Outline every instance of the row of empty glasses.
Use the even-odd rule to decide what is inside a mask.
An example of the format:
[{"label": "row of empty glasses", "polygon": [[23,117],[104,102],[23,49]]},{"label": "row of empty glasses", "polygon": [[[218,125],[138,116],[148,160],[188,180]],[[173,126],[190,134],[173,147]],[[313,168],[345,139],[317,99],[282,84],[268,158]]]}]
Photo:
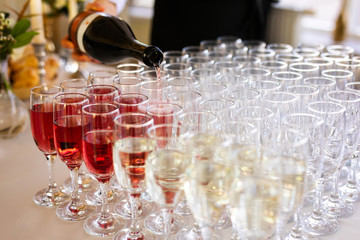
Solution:
[{"label": "row of empty glasses", "polygon": [[[88,79],[65,79],[57,86],[41,86],[31,90],[31,115],[32,131],[36,144],[47,157],[50,173],[49,189],[40,191],[34,199],[37,204],[50,207],[57,206],[57,216],[66,221],[84,221],[84,228],[87,233],[98,236],[112,236],[116,239],[218,239],[224,236],[229,239],[315,239],[319,236],[333,233],[340,228],[339,218],[349,216],[355,212],[355,204],[360,198],[358,186],[359,176],[358,165],[360,90],[359,76],[360,62],[351,47],[338,45],[302,44],[295,48],[286,44],[266,44],[260,41],[247,41],[231,36],[224,36],[214,40],[204,40],[197,46],[189,46],[184,49],[164,52],[164,60],[159,69],[150,69],[139,63],[127,62],[108,70],[91,71]],[[57,155],[71,171],[72,186],[60,190],[52,177],[52,165]],[[101,211],[94,215],[95,205],[101,205]],[[78,171],[84,161],[86,169]],[[110,212],[109,204],[115,205]]]}]

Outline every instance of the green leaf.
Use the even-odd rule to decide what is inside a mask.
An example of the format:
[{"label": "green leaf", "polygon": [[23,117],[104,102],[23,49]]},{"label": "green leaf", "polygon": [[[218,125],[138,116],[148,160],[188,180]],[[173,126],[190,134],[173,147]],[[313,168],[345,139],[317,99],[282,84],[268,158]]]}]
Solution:
[{"label": "green leaf", "polygon": [[18,48],[26,45],[30,43],[33,37],[39,33],[32,31],[28,31],[30,32],[26,32],[19,35],[15,38],[16,41],[14,45],[13,44],[13,48]]},{"label": "green leaf", "polygon": [[26,32],[28,28],[29,28],[31,23],[30,22],[28,19],[23,19],[17,22],[12,30],[11,35],[15,38],[20,35]]}]

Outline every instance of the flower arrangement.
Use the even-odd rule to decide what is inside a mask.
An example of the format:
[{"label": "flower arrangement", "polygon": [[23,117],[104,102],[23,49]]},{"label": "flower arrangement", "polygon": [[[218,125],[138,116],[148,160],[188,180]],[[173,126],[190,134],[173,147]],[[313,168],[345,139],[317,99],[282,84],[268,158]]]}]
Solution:
[{"label": "flower arrangement", "polygon": [[[33,37],[39,33],[32,31],[28,31],[31,24],[29,20],[23,17],[26,8],[29,4],[25,4],[24,8],[20,13],[16,22],[14,24],[13,19],[10,18],[10,14],[5,12],[0,12],[0,60],[6,59],[13,51],[13,49],[21,47],[26,45],[30,43]],[[29,3],[29,1],[26,2]]]}]

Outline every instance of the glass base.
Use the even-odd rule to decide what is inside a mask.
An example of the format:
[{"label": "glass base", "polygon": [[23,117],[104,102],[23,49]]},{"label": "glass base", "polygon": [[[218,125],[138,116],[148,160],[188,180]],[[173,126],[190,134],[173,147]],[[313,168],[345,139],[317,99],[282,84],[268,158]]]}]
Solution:
[{"label": "glass base", "polygon": [[285,237],[284,240],[321,240],[318,237],[311,235],[303,233],[299,235],[292,235],[291,233]]},{"label": "glass base", "polygon": [[[87,192],[92,190],[98,187],[98,181],[95,179],[89,174],[79,174],[78,186],[78,190],[80,193],[83,192]],[[70,191],[72,190],[71,179],[72,178],[67,178],[64,183],[64,187]]]},{"label": "glass base", "polygon": [[353,203],[348,203],[339,198],[340,199],[335,200],[330,197],[323,203],[323,208],[326,213],[331,216],[335,218],[336,217],[346,217],[350,216],[355,212],[355,208]]},{"label": "glass base", "polygon": [[130,230],[131,229],[124,229],[120,231],[114,236],[112,240],[155,240],[157,239],[155,234],[151,233],[149,230],[142,228],[139,233],[132,236],[131,237]]},{"label": "glass base", "polygon": [[315,236],[319,236],[326,235],[334,233],[338,230],[340,226],[338,220],[335,218],[329,218],[325,216],[322,216],[318,218],[314,217],[312,213],[304,215],[304,222],[303,231],[310,234]]},{"label": "glass base", "polygon": [[210,239],[213,240],[217,240],[221,238],[215,233],[211,234],[210,238],[204,238],[203,235],[204,233],[207,234],[203,231],[207,231],[208,230],[204,229],[199,232],[194,231],[194,229],[189,230],[191,231],[182,230],[177,234],[176,239],[177,240],[206,240]]},{"label": "glass base", "polygon": [[[126,219],[131,219],[131,213],[130,202],[127,200],[122,200],[122,201],[115,205],[114,207],[114,211],[121,216]],[[154,204],[151,202],[146,201],[144,200],[140,200],[140,208],[138,214],[138,219],[142,219],[146,217],[152,212],[154,208]]]},{"label": "glass base", "polygon": [[217,230],[227,229],[228,228],[232,227],[232,223],[229,215],[226,210],[224,213],[218,221],[214,228]]},{"label": "glass base", "polygon": [[[152,214],[147,217],[144,222],[145,227],[147,228],[154,233],[158,235],[163,235],[164,225],[163,219],[160,212],[155,213],[157,214]],[[180,215],[173,213],[172,215],[171,230],[171,234],[175,234],[186,227],[186,222],[184,218]]]},{"label": "glass base", "polygon": [[192,215],[192,213],[189,207],[188,203],[186,199],[185,199],[181,201],[176,208],[174,212],[181,215],[186,216]]},{"label": "glass base", "polygon": [[57,210],[56,208],[56,213],[59,218],[66,221],[81,221],[85,219],[91,215],[95,210],[96,209],[94,206],[86,205],[85,201],[80,201],[80,202],[71,206],[70,207],[70,202],[66,202],[58,206]]},{"label": "glass base", "polygon": [[94,236],[104,237],[111,236],[115,234],[122,229],[125,225],[125,220],[118,215],[116,214],[110,214],[109,218],[104,220],[100,219],[101,214],[99,213],[94,215],[93,215],[86,219],[84,223],[84,228],[87,233]]},{"label": "glass base", "polygon": [[69,199],[70,195],[68,194],[61,188],[55,187],[57,188],[49,189],[43,189],[37,192],[34,197],[34,202],[38,205],[48,207],[54,207],[59,205]]},{"label": "glass base", "polygon": [[356,185],[350,184],[346,184],[342,187],[341,187],[339,191],[341,196],[347,200],[347,201],[352,202],[356,202],[360,201],[360,192],[357,188]]},{"label": "glass base", "polygon": [[[92,205],[94,205],[101,206],[102,204],[101,192],[100,189],[95,189],[87,193],[86,198],[88,203]],[[109,191],[108,196],[108,204],[113,204],[125,198],[125,193],[117,190],[113,188],[112,187]]]}]

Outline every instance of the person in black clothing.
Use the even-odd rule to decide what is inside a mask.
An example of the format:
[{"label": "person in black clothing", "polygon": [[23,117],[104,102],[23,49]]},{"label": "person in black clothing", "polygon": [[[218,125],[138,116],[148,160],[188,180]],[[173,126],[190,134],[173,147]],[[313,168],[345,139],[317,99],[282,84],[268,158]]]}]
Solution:
[{"label": "person in black clothing", "polygon": [[217,37],[227,35],[236,36],[244,40],[264,40],[268,13],[274,0],[170,0],[155,0],[153,21],[151,35],[151,44],[157,46],[164,51],[171,50],[181,50],[184,46],[199,45],[201,40],[216,39]]}]

